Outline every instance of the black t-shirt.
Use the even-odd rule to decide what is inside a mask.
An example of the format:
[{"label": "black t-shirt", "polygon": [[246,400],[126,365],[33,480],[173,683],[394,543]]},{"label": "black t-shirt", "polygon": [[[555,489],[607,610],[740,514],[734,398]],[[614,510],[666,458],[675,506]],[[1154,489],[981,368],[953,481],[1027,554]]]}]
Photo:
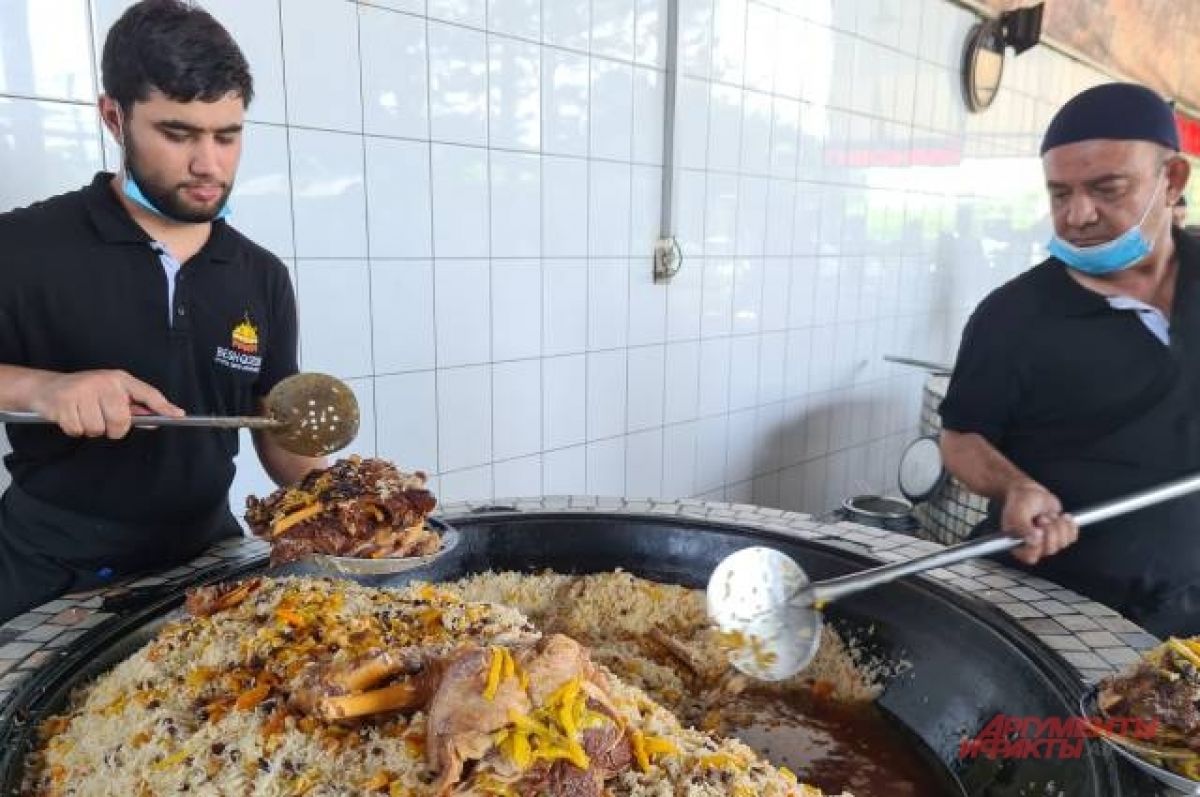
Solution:
[{"label": "black t-shirt", "polygon": [[[258,402],[280,379],[297,372],[297,329],[295,299],[285,265],[222,221],[215,222],[205,246],[178,270],[172,290],[156,245],[123,208],[110,186],[112,175],[100,173],[89,186],[0,216],[0,363],[59,372],[119,368],[158,388],[169,400],[193,415],[242,415],[258,413]],[[5,458],[15,484],[37,500],[90,517],[149,528],[180,529],[214,516],[225,504],[238,448],[237,431],[201,429],[134,430],[123,440],[71,438],[50,425],[10,425],[7,429],[13,452]]]},{"label": "black t-shirt", "polygon": [[[939,410],[946,430],[979,433],[1030,476],[1056,494],[1068,510],[1078,510],[1200,470],[1200,243],[1177,232],[1178,274],[1167,347],[1129,310],[1113,309],[1105,298],[1076,283],[1062,263],[1052,258],[997,289],[979,305],[967,324],[948,393]],[[1174,601],[1182,622],[1200,625],[1200,498],[1190,497],[1084,529],[1077,544],[1037,565],[1035,572],[1117,608],[1136,619],[1159,617]]]}]

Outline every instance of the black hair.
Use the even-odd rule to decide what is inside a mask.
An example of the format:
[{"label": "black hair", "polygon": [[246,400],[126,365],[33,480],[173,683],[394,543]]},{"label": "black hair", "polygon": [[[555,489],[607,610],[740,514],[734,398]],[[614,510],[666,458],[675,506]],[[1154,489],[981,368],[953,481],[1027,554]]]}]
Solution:
[{"label": "black hair", "polygon": [[145,100],[154,88],[177,102],[203,101],[213,102],[229,94],[240,96],[248,107],[253,95],[253,83],[246,57],[226,29],[207,12],[181,0],[143,0],[129,8],[108,31],[102,54],[101,66],[103,90],[128,113],[134,103]]},{"label": "black hair", "polygon": [[1182,193],[1178,198],[1174,204],[1177,207],[1186,207],[1187,205],[1186,197]]}]

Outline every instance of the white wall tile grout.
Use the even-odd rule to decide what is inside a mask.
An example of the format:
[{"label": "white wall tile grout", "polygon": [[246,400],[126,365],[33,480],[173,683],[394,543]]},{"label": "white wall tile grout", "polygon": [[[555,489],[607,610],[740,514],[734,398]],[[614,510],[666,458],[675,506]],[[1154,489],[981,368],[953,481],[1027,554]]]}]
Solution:
[{"label": "white wall tile grout", "polygon": [[[295,191],[288,191],[288,200],[290,223],[289,235],[292,252],[297,252]],[[293,167],[292,130],[285,125],[284,129],[287,152],[288,173],[287,177],[289,186],[295,187],[295,173]],[[299,363],[302,370],[304,366],[305,331],[304,325],[300,324],[298,331]],[[294,261],[296,265],[292,273],[294,282],[293,289],[298,301],[302,283],[298,258]],[[283,0],[276,0],[276,8],[280,16],[279,52],[282,54],[284,50],[282,17],[283,17]],[[281,96],[284,112],[284,118],[287,118],[287,95],[285,90]],[[287,58],[281,58],[284,82],[286,83]]]},{"label": "white wall tile grout", "polygon": [[[358,88],[360,100],[360,126],[366,131],[366,108],[367,98],[363,87],[362,46],[362,7],[355,7],[355,27],[357,47],[360,57],[358,75]],[[374,330],[374,281],[373,276],[371,235],[366,236],[367,272],[367,311],[370,327]],[[376,375],[375,336],[371,334],[369,342],[372,371],[370,382],[371,405],[377,412],[379,407]],[[364,137],[360,142],[361,158],[365,187],[368,168],[366,141]],[[372,455],[378,455],[380,449],[379,436],[379,425],[376,421],[371,427],[374,434],[372,442]],[[370,218],[371,200],[369,191],[364,190],[364,211]]]},{"label": "white wall tile grout", "polygon": [[588,17],[586,25],[588,40],[586,59],[587,91],[586,151],[589,161],[586,171],[585,187],[587,199],[585,234],[585,247],[589,256],[585,281],[583,310],[584,318],[585,341],[583,357],[583,376],[582,395],[584,426],[582,446],[583,454],[583,482],[586,492],[590,492],[589,459],[587,455],[590,434],[590,379],[587,359],[592,350],[591,335],[592,311],[592,280],[593,262],[591,256],[593,249],[592,243],[593,231],[593,163],[592,118],[594,111],[592,100],[594,86],[591,54],[592,4],[587,0]]},{"label": "white wall tile grout", "polygon": [[[632,250],[632,231],[629,238],[629,259],[624,267],[626,272],[626,306],[629,310],[626,317],[625,330],[626,346],[624,370],[626,386],[624,400],[624,410],[622,424],[622,430],[625,435],[629,434],[630,402],[630,365],[629,352],[633,349],[628,344],[633,326],[632,309],[632,300],[634,279],[632,270],[636,255]],[[635,109],[638,104],[631,100],[634,89],[631,81],[631,99],[628,115],[630,123],[628,139],[631,161],[636,147]],[[627,214],[630,218],[630,230],[633,230],[632,213],[636,205],[634,201],[634,191],[635,181],[631,170],[629,185]],[[626,449],[623,453],[621,483],[626,484],[628,480],[628,437],[626,436]],[[634,28],[634,49],[636,52],[636,22]],[[636,16],[636,2],[632,4]]]},{"label": "white wall tile grout", "polygon": [[[491,124],[491,88],[492,72],[490,59],[492,35],[489,24],[490,4],[484,1],[485,32],[484,40],[485,82],[485,121],[486,139],[489,149],[492,145]],[[488,276],[490,289],[488,293],[489,325],[488,343],[491,363],[495,361],[495,270],[491,259],[495,247],[491,245],[491,237],[495,231],[489,223]],[[490,444],[493,458],[495,453],[496,423],[495,401],[496,395],[494,365],[488,365],[489,389],[493,404],[488,409]],[[489,154],[487,168],[487,188],[489,213],[494,206],[493,160]],[[489,465],[489,493],[486,497],[491,498],[495,493],[495,476],[494,465]]]},{"label": "white wall tile grout", "polygon": [[[432,354],[434,367],[432,377],[434,404],[432,416],[426,420],[434,425],[434,461],[431,465],[433,470],[440,470],[440,463],[442,459],[443,435],[440,409],[442,405],[440,381],[437,376],[440,371],[438,348],[435,344]],[[432,325],[436,335],[438,316],[437,310],[438,284],[437,275],[438,262],[437,258],[435,225],[431,200],[429,239],[432,268],[431,291],[431,303]],[[429,30],[427,20],[423,26],[424,49],[427,55],[425,66],[426,105],[427,113],[432,106],[432,72],[431,67]],[[434,183],[432,142],[429,151],[429,182],[431,195],[437,190]],[[420,467],[418,463],[413,463],[413,467]],[[432,123],[429,129],[432,136]]]},{"label": "white wall tile grout", "polygon": [[[539,339],[539,378],[536,399],[540,407],[539,420],[537,430],[540,451],[538,455],[538,486],[544,493],[546,484],[545,437],[547,410],[545,398],[546,288],[547,271],[546,266],[547,237],[546,224],[546,171],[543,162],[539,172],[539,200],[538,204],[539,222]],[[538,72],[539,85],[538,110],[539,146],[544,146],[546,141],[544,99],[546,88],[542,80],[544,73],[542,56],[544,52],[540,50]],[[538,10],[538,45],[545,39],[545,12],[543,0],[537,0]]]}]

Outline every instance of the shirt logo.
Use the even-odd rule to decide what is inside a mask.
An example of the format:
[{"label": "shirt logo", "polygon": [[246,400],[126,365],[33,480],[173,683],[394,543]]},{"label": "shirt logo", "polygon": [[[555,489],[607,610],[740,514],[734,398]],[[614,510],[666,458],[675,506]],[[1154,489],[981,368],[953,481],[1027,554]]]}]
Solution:
[{"label": "shirt logo", "polygon": [[242,321],[233,327],[231,334],[231,344],[229,348],[222,346],[216,348],[215,363],[234,370],[255,374],[260,373],[262,362],[259,343],[258,330],[246,312]]},{"label": "shirt logo", "polygon": [[249,320],[248,315],[243,321],[233,328],[232,335],[232,346],[235,350],[245,354],[254,355],[258,353],[258,330]]}]

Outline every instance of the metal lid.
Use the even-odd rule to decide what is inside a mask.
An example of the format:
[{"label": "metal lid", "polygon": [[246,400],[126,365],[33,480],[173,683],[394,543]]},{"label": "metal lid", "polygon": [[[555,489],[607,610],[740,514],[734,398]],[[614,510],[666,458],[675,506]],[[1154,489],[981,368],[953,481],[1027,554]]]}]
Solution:
[{"label": "metal lid", "polygon": [[947,476],[942,460],[937,438],[932,436],[923,436],[910,443],[902,454],[899,465],[898,482],[902,494],[911,501],[918,502],[926,500],[941,487]]}]

